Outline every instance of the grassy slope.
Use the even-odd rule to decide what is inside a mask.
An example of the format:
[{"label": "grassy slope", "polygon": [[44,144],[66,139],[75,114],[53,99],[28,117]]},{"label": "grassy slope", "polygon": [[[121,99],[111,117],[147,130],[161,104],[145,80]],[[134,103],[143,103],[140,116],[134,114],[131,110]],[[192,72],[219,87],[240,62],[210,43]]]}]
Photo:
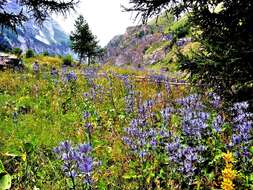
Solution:
[{"label": "grassy slope", "polygon": [[[0,152],[0,157],[8,167],[9,161],[26,154],[25,149],[25,144],[30,143],[36,147],[36,157],[30,162],[38,162],[43,176],[51,175],[54,169],[53,164],[44,158],[45,149],[49,152],[62,141],[66,140],[70,140],[77,143],[87,142],[87,137],[83,126],[84,122],[82,118],[85,110],[95,111],[95,115],[91,122],[93,123],[93,141],[95,149],[94,152],[102,162],[101,170],[106,175],[102,176],[95,176],[101,181],[106,180],[106,183],[113,183],[118,177],[122,175],[121,165],[126,157],[122,143],[121,138],[123,127],[128,125],[130,117],[124,114],[125,106],[125,88],[122,81],[115,77],[111,72],[133,76],[145,76],[147,73],[130,69],[106,66],[100,68],[99,73],[106,72],[111,80],[112,88],[110,86],[110,81],[104,77],[99,77],[93,81],[102,89],[96,91],[98,95],[90,103],[85,100],[83,94],[89,91],[92,86],[83,75],[78,75],[78,80],[74,83],[65,83],[62,79],[63,75],[57,78],[57,82],[50,77],[50,70],[53,66],[59,68],[62,62],[60,58],[38,56],[40,57],[25,59],[26,69],[24,73],[16,73],[7,71],[1,72],[0,85],[0,137],[1,141]],[[131,79],[135,89],[140,92],[143,99],[149,99],[155,96],[161,88],[155,84],[151,84],[144,80],[140,82]],[[43,189],[61,189],[61,185],[64,181],[58,175],[53,178],[58,178],[56,184],[51,184],[50,179],[46,184],[44,176],[41,183],[36,177],[36,183]],[[32,63],[36,60],[39,62],[42,70],[37,77],[32,70]],[[26,163],[25,159],[19,163],[15,176],[23,175],[22,165]],[[183,96],[184,92],[184,88],[176,88],[172,95],[176,97]],[[112,101],[108,93],[108,89],[112,89],[115,106],[112,106]],[[72,70],[78,73],[85,68],[72,67],[67,70]],[[15,178],[13,183],[18,183],[17,178]],[[111,173],[105,172],[109,169]]]},{"label": "grassy slope", "polygon": [[[24,63],[28,69],[27,73],[17,73],[5,72],[1,73],[0,85],[1,89],[0,104],[2,108],[1,113],[2,121],[0,124],[1,129],[5,129],[1,135],[3,136],[7,144],[11,146],[20,145],[26,141],[33,141],[37,144],[43,142],[43,144],[51,145],[55,145],[66,136],[71,136],[71,127],[76,125],[80,127],[80,119],[83,108],[76,105],[82,105],[82,95],[88,87],[87,82],[83,79],[78,79],[78,86],[84,86],[83,90],[78,90],[74,100],[70,103],[72,111],[62,116],[62,108],[59,106],[65,102],[67,90],[62,97],[60,90],[64,89],[64,84],[55,84],[50,78],[49,74],[52,67],[60,68],[62,61],[60,57],[40,56],[32,58],[24,58]],[[177,73],[177,65],[175,52],[173,48],[161,62],[149,67],[153,70],[159,70],[168,66],[172,77],[176,77],[180,73]],[[175,32],[185,27],[186,19],[185,17],[178,21],[173,22],[171,16],[169,19],[165,16],[159,18],[157,22],[155,20],[150,22],[151,25],[158,24],[164,27],[168,33]],[[123,74],[143,76],[148,74],[149,71],[135,70],[130,67],[121,68],[110,66],[104,66],[101,72],[114,72]],[[32,73],[32,62],[38,61],[45,73],[41,73],[38,80]],[[13,119],[11,116],[14,112],[18,112],[23,108],[28,110],[28,114],[21,114],[19,118],[21,122],[17,124],[13,123]],[[167,42],[152,45],[146,52],[147,54],[160,49],[169,44]],[[191,43],[182,48],[183,52],[187,53],[199,46],[195,43]],[[7,129],[3,126],[13,126]],[[1,147],[5,150],[8,150],[8,147]],[[17,143],[14,139],[18,138]],[[167,62],[171,62],[169,66]],[[151,91],[152,87],[148,87]],[[52,131],[47,129],[55,129]],[[62,134],[60,136],[56,134]],[[121,99],[120,97],[116,99]]]},{"label": "grassy slope", "polygon": [[[191,38],[192,36],[192,30],[190,26],[189,25],[187,16],[182,16],[179,20],[175,20],[172,16],[164,14],[157,19],[154,19],[149,22],[150,25],[155,26],[161,26],[163,29],[163,33],[166,34],[174,34],[174,36],[178,39],[183,38],[181,37]],[[166,57],[162,60],[153,65],[150,65],[149,68],[154,70],[158,70],[163,69],[170,71],[173,76],[173,73],[177,73],[178,69],[178,60],[177,53],[176,53],[179,49],[183,54],[191,57],[194,52],[197,51],[200,45],[196,42],[191,42],[186,45],[178,49],[177,46],[174,45],[172,49],[167,53]],[[169,40],[163,42],[155,43],[151,45],[149,49],[147,49],[145,53],[147,57],[148,56],[154,52],[159,51],[170,44]]]},{"label": "grassy slope", "polygon": [[[49,152],[60,142],[64,140],[70,140],[77,143],[81,143],[87,141],[87,136],[83,126],[84,122],[82,118],[84,110],[89,110],[96,113],[91,122],[93,123],[93,141],[95,149],[94,153],[103,164],[100,169],[105,176],[95,176],[101,181],[106,180],[107,185],[111,183],[112,187],[117,178],[122,176],[122,164],[127,158],[121,141],[123,128],[128,125],[131,118],[124,113],[125,107],[125,88],[122,81],[115,77],[111,72],[133,76],[140,76],[144,77],[149,74],[149,70],[137,70],[130,67],[121,68],[108,65],[100,67],[99,73],[107,73],[111,81],[104,77],[99,77],[93,81],[101,87],[97,91],[98,95],[90,102],[85,101],[83,94],[89,91],[92,86],[87,78],[79,74],[76,83],[66,83],[61,79],[65,76],[58,77],[57,80],[50,78],[50,72],[52,67],[60,69],[62,62],[61,58],[46,56],[39,56],[32,58],[24,59],[26,69],[24,73],[17,73],[6,71],[0,73],[0,132],[1,143],[0,150],[0,159],[6,160],[6,164],[13,158],[5,155],[13,154],[17,156],[25,155],[25,144],[30,143],[34,145],[38,151],[44,154],[42,150],[44,148]],[[165,85],[160,86],[156,84],[151,84],[145,79],[140,82],[136,81],[134,77],[130,77],[136,91],[140,93],[143,100],[154,98],[160,90],[165,94]],[[152,70],[159,70],[163,67],[169,67],[171,73],[177,75],[176,68],[175,54],[174,51],[170,51],[164,60],[151,67]],[[54,169],[51,162],[43,160],[43,156],[39,157],[33,160],[40,163],[40,168],[44,175],[50,175]],[[173,91],[170,97],[172,99],[184,96],[190,90],[183,87],[176,87]],[[51,184],[50,179],[47,184],[44,180],[40,187],[46,189],[61,189],[62,179],[58,176],[54,176],[58,178],[59,184]],[[40,73],[36,76],[32,70],[32,62],[38,61],[40,65]],[[148,53],[155,51],[167,45],[167,43],[155,44],[147,50]],[[80,73],[84,68],[73,67],[68,69]],[[112,89],[114,107],[108,89]],[[172,59],[173,63],[168,65],[168,59]],[[159,22],[166,22],[164,19]],[[26,163],[21,161],[21,165]],[[23,172],[19,167],[19,172]],[[109,168],[110,173],[106,173]],[[19,173],[15,175],[23,175]]]},{"label": "grassy slope", "polygon": [[[76,131],[72,131],[73,127],[81,127],[82,122],[81,119],[84,108],[83,101],[83,93],[88,92],[89,85],[84,77],[80,73],[76,85],[76,90],[74,94],[70,91],[70,86],[62,81],[61,76],[57,80],[60,82],[56,82],[51,78],[50,73],[52,67],[59,69],[62,63],[61,58],[40,56],[24,60],[26,68],[24,73],[15,73],[8,71],[1,72],[0,85],[0,115],[1,119],[0,126],[2,133],[0,134],[6,146],[1,146],[0,150],[9,151],[9,146],[20,148],[23,142],[32,141],[36,144],[41,144],[49,145],[50,147],[54,146],[60,141],[68,137],[76,136]],[[148,71],[138,70],[128,67],[122,68],[107,65],[100,68],[99,73],[112,73],[125,74],[131,76],[137,76],[144,77],[150,73]],[[143,85],[137,82],[137,87],[144,95],[145,99],[152,97],[158,91],[157,87],[144,82]],[[120,81],[116,80],[114,86],[118,106],[122,108],[124,101],[124,89]],[[37,77],[32,70],[32,62],[39,61],[41,71]],[[103,77],[95,81],[106,88],[108,87],[108,81]],[[63,115],[63,105],[69,97],[70,99],[68,112]],[[104,104],[98,104],[98,110],[106,111],[109,101]],[[82,72],[79,67],[68,68],[68,72],[72,70],[78,73]],[[19,112],[17,124],[13,118],[14,112]]]}]

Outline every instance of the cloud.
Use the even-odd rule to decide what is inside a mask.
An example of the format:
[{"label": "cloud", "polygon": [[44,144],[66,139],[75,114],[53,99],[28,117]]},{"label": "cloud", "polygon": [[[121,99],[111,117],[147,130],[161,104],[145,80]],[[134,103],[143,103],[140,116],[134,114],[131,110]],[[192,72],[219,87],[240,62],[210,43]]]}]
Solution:
[{"label": "cloud", "polygon": [[122,12],[121,5],[128,5],[129,0],[81,0],[79,7],[77,8],[77,12],[73,13],[73,12],[69,14],[66,18],[62,16],[53,16],[59,23],[67,33],[74,29],[74,22],[80,13],[85,17],[92,31],[97,37],[100,42],[100,45],[105,46],[114,36],[119,34],[123,34],[128,26],[135,25],[132,18],[132,13],[126,12]]}]

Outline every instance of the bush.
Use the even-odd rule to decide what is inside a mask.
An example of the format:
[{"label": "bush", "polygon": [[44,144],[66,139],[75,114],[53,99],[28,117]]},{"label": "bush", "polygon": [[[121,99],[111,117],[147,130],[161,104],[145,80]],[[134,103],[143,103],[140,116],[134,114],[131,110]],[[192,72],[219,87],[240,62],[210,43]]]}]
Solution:
[{"label": "bush", "polygon": [[49,52],[47,51],[45,51],[41,54],[44,56],[49,56]]},{"label": "bush", "polygon": [[35,56],[35,52],[31,49],[28,49],[26,52],[26,58],[31,58]]},{"label": "bush", "polygon": [[71,55],[70,54],[66,55],[63,59],[63,64],[66,65],[71,65],[73,61],[73,59]]},{"label": "bush", "polygon": [[14,48],[12,51],[12,53],[18,56],[21,56],[22,52],[23,52],[22,49],[18,48]]},{"label": "bush", "polygon": [[175,22],[170,28],[170,32],[174,33],[174,35],[178,38],[182,38],[189,34],[191,29],[191,27],[189,23],[188,17],[182,17],[179,21]]}]

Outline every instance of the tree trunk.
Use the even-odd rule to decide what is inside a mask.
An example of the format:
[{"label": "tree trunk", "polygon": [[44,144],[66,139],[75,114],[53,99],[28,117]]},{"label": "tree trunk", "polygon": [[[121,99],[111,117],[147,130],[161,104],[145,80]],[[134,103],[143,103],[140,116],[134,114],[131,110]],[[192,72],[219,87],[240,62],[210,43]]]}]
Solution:
[{"label": "tree trunk", "polygon": [[83,59],[83,54],[80,54],[79,63],[80,66]]},{"label": "tree trunk", "polygon": [[90,56],[88,56],[88,66],[90,66]]}]

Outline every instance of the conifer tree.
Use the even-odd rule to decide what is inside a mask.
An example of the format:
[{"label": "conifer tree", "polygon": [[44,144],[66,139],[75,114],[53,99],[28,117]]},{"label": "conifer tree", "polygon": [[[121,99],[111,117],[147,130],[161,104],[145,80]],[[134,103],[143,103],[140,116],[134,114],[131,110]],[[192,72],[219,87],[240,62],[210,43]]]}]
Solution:
[{"label": "conifer tree", "polygon": [[253,18],[253,2],[250,0],[182,0],[178,1],[174,0],[130,0],[130,7],[124,9],[128,11],[135,11],[140,15],[144,22],[166,10],[177,16],[188,13],[189,21],[195,32],[194,40],[201,42],[201,47],[199,52],[191,58],[182,56],[181,69],[191,72],[191,80],[200,83],[207,84],[227,100],[232,101],[236,101],[253,100]]},{"label": "conifer tree", "polygon": [[90,29],[88,24],[82,15],[80,15],[75,22],[74,27],[75,25],[75,30],[71,32],[70,38],[71,42],[71,46],[75,53],[76,52],[79,56],[79,63],[81,63],[86,56],[88,59],[89,64],[90,62],[92,57],[96,55],[96,50],[98,46],[98,41],[97,43],[96,38],[92,33]]}]

